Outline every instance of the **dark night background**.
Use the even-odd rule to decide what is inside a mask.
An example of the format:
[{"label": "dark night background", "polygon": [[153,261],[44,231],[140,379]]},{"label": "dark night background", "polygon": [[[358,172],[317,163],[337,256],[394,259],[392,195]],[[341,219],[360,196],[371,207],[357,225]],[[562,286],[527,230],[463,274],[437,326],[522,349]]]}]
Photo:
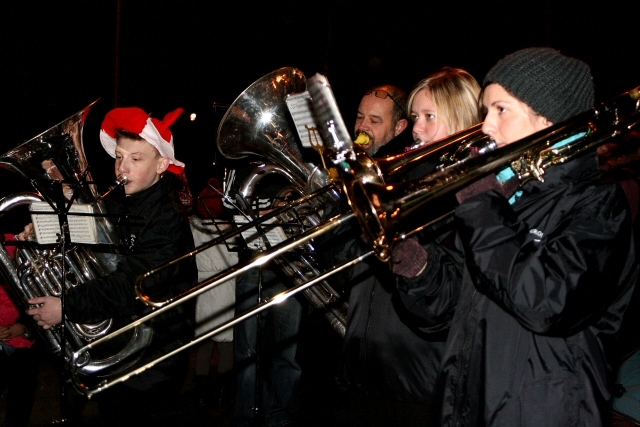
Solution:
[{"label": "dark night background", "polygon": [[[596,88],[596,101],[603,101],[639,85],[640,22],[640,0],[433,0],[359,1],[337,0],[314,1],[98,0],[0,0],[0,155],[34,137],[99,99],[89,114],[84,129],[84,146],[94,177],[103,190],[113,182],[113,159],[104,152],[99,141],[99,127],[105,113],[117,106],[138,106],[160,118],[178,106],[187,110],[173,127],[177,158],[187,163],[186,171],[195,195],[215,170],[215,142],[218,124],[226,109],[213,106],[231,104],[248,86],[269,72],[285,66],[300,68],[308,78],[316,73],[327,75],[347,127],[351,130],[361,95],[374,84],[395,83],[409,92],[417,82],[444,65],[465,68],[481,82],[486,72],[502,57],[520,48],[548,45],[591,65]],[[0,168],[0,196],[31,189],[26,181],[14,173]],[[201,119],[189,122],[188,114],[195,111]],[[319,349],[320,358],[333,349]],[[319,382],[330,381],[330,373]],[[322,399],[317,407],[324,408]]]},{"label": "dark night background", "polygon": [[[159,118],[180,105],[187,111],[174,126],[177,158],[187,163],[187,174],[196,192],[213,172],[217,126],[226,109],[212,106],[229,104],[247,87],[262,76],[285,65],[299,68],[309,77],[319,72],[328,77],[347,126],[351,129],[359,99],[367,87],[384,82],[395,83],[409,92],[419,80],[444,65],[466,68],[480,81],[498,59],[522,47],[550,46],[590,63],[596,86],[596,100],[603,101],[640,84],[640,74],[637,70],[640,41],[637,23],[640,2],[619,0],[541,1],[418,1],[372,2],[329,0],[323,2],[277,1],[113,0],[1,1],[1,97],[2,103],[0,149],[3,153],[55,125],[99,98],[89,115],[84,130],[84,146],[97,182],[112,182],[112,161],[102,150],[97,135],[104,113],[116,106],[139,106]],[[20,183],[10,172],[0,172],[4,194]],[[200,120],[188,122],[189,112],[198,112]]]}]

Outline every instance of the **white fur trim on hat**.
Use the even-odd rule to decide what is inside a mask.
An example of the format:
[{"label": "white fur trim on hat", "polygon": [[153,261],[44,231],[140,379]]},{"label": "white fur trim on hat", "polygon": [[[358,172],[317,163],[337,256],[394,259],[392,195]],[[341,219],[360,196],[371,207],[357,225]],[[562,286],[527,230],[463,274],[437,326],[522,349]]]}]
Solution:
[{"label": "white fur trim on hat", "polygon": [[146,141],[155,147],[163,158],[167,158],[174,167],[170,167],[170,171],[174,173],[182,173],[185,166],[183,162],[178,161],[175,157],[174,151],[173,136],[169,128],[184,110],[179,108],[167,114],[162,121],[151,117],[141,109],[136,107],[129,108],[117,108],[111,111],[105,116],[100,133],[100,140],[104,148],[108,154],[115,158],[115,152],[117,144],[116,137],[116,131],[120,129],[128,131],[138,135]]}]

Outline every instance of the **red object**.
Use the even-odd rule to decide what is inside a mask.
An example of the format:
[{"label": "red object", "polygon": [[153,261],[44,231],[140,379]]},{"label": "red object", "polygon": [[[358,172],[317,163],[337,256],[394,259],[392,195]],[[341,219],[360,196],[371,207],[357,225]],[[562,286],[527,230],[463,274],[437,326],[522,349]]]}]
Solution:
[{"label": "red object", "polygon": [[[207,185],[200,193],[198,197],[197,206],[198,214],[203,218],[218,218],[222,216],[223,206],[221,192],[222,194],[222,188],[218,179],[214,178],[210,178],[207,183]],[[218,191],[214,190],[215,187]]]},{"label": "red object", "polygon": [[[13,325],[20,317],[20,311],[9,294],[5,284],[0,284],[0,326],[7,327]],[[34,342],[22,336],[20,336],[4,341],[9,345],[16,348],[30,348]],[[13,257],[15,256],[16,246],[14,245],[6,245],[5,247],[8,253]],[[14,235],[10,234],[4,234],[5,241],[16,241]]]},{"label": "red object", "polygon": [[126,107],[124,108],[116,108],[107,113],[101,127],[100,136],[101,143],[109,155],[115,157],[117,130],[124,130],[138,135],[156,148],[162,157],[168,158],[171,162],[167,171],[177,174],[183,173],[185,164],[175,159],[173,137],[170,127],[184,111],[181,107],[166,114],[162,120],[150,117],[150,115],[143,110],[137,107]]}]

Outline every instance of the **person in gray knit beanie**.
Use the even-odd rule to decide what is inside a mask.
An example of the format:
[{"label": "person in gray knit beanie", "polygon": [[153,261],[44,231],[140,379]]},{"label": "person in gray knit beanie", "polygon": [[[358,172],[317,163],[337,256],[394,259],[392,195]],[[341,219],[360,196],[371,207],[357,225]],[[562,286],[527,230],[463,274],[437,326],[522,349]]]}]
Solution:
[{"label": "person in gray knit beanie", "polygon": [[536,112],[555,124],[565,120],[583,111],[593,108],[594,100],[594,89],[591,72],[589,66],[580,60],[563,55],[559,51],[549,48],[537,48],[533,47],[519,50],[501,59],[487,74],[483,82],[483,88],[492,83],[499,84],[510,93],[527,104]]},{"label": "person in gray knit beanie", "polygon": [[[450,227],[437,225],[393,245],[390,266],[395,275],[398,301],[421,322],[421,331],[446,331],[447,337],[438,367],[439,405],[434,411],[438,418],[430,424],[445,427],[508,426],[531,427],[556,426],[604,427],[611,424],[614,348],[609,347],[619,333],[634,293],[639,270],[631,207],[622,188],[599,169],[596,149],[584,150],[567,160],[542,166],[543,178],[522,181],[510,166],[509,155],[516,151],[502,150],[508,156],[496,162],[502,148],[536,134],[539,145],[532,151],[531,164],[536,163],[536,149],[580,140],[583,130],[553,132],[593,105],[593,88],[589,66],[546,47],[520,50],[500,60],[487,74],[481,102],[486,113],[481,130],[500,146],[486,164],[493,169],[461,189],[455,187],[457,204]],[[434,203],[426,204],[413,215],[428,214]]]},{"label": "person in gray knit beanie", "polygon": [[481,100],[486,113],[482,129],[484,133],[492,137],[498,146],[506,145],[592,108],[594,104],[594,88],[589,66],[577,59],[566,56],[551,48],[526,48],[515,52],[501,59],[487,74],[483,82],[483,89]]}]

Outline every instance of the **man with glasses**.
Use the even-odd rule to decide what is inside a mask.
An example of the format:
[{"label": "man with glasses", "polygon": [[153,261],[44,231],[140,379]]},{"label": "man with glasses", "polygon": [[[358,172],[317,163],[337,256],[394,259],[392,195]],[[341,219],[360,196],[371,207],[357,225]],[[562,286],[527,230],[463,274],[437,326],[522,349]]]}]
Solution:
[{"label": "man with glasses", "polygon": [[[406,109],[407,95],[401,88],[391,85],[381,85],[368,90],[362,98],[358,107],[354,130],[356,138],[356,148],[363,150],[370,156],[380,156],[383,152],[378,150],[403,133],[409,123],[406,117]],[[396,147],[395,141],[392,145],[398,150],[391,150],[385,149],[384,152],[403,151],[403,146]],[[397,144],[403,144],[399,140]],[[359,140],[358,135],[362,135]]]}]

